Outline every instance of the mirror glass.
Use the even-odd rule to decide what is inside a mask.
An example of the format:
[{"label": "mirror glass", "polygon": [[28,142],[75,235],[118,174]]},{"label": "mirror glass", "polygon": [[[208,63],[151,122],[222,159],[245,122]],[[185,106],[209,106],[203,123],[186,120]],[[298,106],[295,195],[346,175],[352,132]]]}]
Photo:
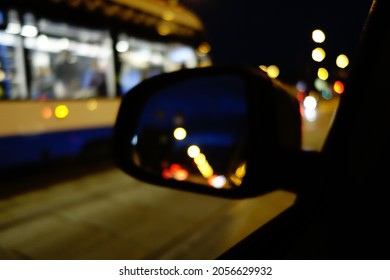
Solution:
[{"label": "mirror glass", "polygon": [[246,84],[242,78],[236,75],[217,75],[208,77],[190,78],[172,83],[154,92],[145,104],[134,133],[130,140],[130,153],[132,162],[143,170],[168,180],[187,181],[211,187],[230,189],[239,187],[246,172],[246,166],[244,149],[247,138],[247,123]]}]

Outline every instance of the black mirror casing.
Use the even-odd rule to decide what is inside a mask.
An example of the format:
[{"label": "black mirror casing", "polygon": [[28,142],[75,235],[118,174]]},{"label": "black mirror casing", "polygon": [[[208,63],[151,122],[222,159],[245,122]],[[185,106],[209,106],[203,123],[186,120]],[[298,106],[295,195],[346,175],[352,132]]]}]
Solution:
[{"label": "black mirror casing", "polygon": [[[291,184],[291,166],[301,156],[301,120],[298,100],[281,87],[279,82],[271,79],[262,72],[256,69],[240,67],[208,67],[206,68],[185,69],[175,72],[163,74],[145,80],[131,90],[123,97],[113,132],[114,145],[113,149],[115,162],[126,173],[140,180],[154,184],[172,188],[232,198],[250,197],[276,189],[295,187],[282,184]],[[211,135],[219,141],[213,146],[215,150],[222,147],[222,139],[234,137],[231,145],[238,148],[238,154],[245,171],[239,182],[228,188],[213,188],[203,183],[197,183],[198,179],[186,180],[178,180],[174,178],[164,178],[161,174],[146,166],[138,159],[140,142],[139,135],[151,124],[152,112],[159,105],[164,106],[165,111],[159,115],[159,120],[166,120],[171,107],[187,111],[185,122],[192,123],[192,128],[199,127],[204,138],[201,142]],[[164,149],[160,148],[153,151],[149,150],[143,154],[153,157]],[[142,141],[155,141],[158,134],[150,133]],[[218,125],[213,128],[213,122],[218,118]],[[227,155],[223,151],[218,153],[222,157]],[[236,129],[232,123],[239,122]],[[216,100],[211,107],[212,97]],[[238,135],[235,134],[245,134],[245,138]],[[230,103],[222,107],[221,103]],[[164,155],[169,160],[170,154]],[[197,118],[203,118],[201,123]],[[208,100],[204,104],[201,100]],[[228,92],[232,93],[229,99]],[[223,129],[223,133],[218,132]]]}]

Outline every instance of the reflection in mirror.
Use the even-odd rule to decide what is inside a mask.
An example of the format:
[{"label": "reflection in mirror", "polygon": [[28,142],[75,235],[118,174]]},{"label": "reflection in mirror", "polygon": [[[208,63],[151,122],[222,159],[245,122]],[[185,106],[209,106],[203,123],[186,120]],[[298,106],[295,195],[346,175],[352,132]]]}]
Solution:
[{"label": "reflection in mirror", "polygon": [[244,148],[247,137],[247,127],[246,123],[247,111],[244,80],[236,75],[217,75],[212,77],[191,78],[167,86],[154,92],[145,105],[134,134],[130,140],[130,153],[134,164],[145,171],[169,180],[187,181],[211,187],[218,188],[232,189],[240,186],[245,175],[246,167]]}]

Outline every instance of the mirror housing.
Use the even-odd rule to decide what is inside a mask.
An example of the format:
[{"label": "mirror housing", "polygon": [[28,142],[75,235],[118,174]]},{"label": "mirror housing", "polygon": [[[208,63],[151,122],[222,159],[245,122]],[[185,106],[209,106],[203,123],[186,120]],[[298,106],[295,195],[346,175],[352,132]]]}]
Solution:
[{"label": "mirror housing", "polygon": [[271,79],[259,70],[245,67],[212,67],[189,69],[159,75],[145,80],[129,91],[123,98],[118,113],[113,133],[114,145],[113,149],[115,162],[126,173],[137,179],[154,184],[177,189],[234,198],[255,196],[276,189],[292,189],[295,183],[290,177],[295,171],[291,171],[291,165],[295,166],[301,155],[301,120],[299,103],[293,94],[288,92],[277,80]]}]

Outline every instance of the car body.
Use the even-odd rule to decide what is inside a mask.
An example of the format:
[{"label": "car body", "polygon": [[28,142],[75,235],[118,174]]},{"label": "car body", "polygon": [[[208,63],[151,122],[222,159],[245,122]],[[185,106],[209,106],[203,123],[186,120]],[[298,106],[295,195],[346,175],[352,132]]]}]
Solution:
[{"label": "car body", "polygon": [[[240,198],[263,194],[272,190],[284,188],[297,194],[297,199],[293,206],[221,255],[218,259],[390,259],[390,234],[388,223],[390,214],[388,172],[389,167],[390,119],[388,107],[390,95],[387,80],[390,70],[390,5],[388,1],[376,0],[372,5],[359,45],[357,55],[344,93],[341,97],[337,112],[324,146],[320,152],[307,152],[300,148],[300,121],[295,119],[299,114],[299,109],[286,93],[267,78],[246,69],[232,69],[213,67],[207,69],[185,70],[147,80],[129,92],[122,102],[114,132],[114,150],[117,163],[126,173],[143,180],[168,187],[234,198]],[[226,189],[214,188],[196,179],[163,178],[159,171],[145,167],[133,154],[134,148],[130,142],[143,126],[139,120],[151,100],[159,95],[160,100],[177,100],[168,95],[176,85],[183,83],[192,86],[199,85],[202,81],[215,77],[236,78],[243,84],[232,91],[241,95],[247,106],[241,123],[247,126],[244,142],[236,138],[233,147],[238,149],[237,158],[229,158],[240,167],[245,166],[246,173],[241,177],[240,183]],[[212,112],[215,108],[203,103],[203,108],[192,103],[200,111],[192,113],[195,119],[203,112]],[[301,177],[298,172],[302,167],[313,176]],[[236,85],[228,89],[218,86],[223,92],[227,92]],[[234,172],[225,171],[226,179]],[[215,80],[210,82],[211,86],[218,84]],[[323,171],[321,178],[316,175]],[[186,93],[182,91],[183,101]]]}]

